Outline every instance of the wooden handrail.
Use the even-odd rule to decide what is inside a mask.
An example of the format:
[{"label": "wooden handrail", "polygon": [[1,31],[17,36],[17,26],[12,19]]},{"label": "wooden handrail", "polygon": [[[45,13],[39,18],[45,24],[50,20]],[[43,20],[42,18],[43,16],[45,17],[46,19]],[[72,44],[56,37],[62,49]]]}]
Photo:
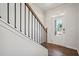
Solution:
[{"label": "wooden handrail", "polygon": [[36,14],[28,3],[25,3],[25,4],[34,16],[44,29],[46,31],[45,27],[43,25],[40,20],[37,16]]}]

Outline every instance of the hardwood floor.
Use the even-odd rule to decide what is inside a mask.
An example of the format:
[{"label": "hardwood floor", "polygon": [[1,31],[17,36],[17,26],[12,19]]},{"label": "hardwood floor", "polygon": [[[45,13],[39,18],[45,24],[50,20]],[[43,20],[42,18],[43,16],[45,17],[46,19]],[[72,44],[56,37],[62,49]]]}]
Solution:
[{"label": "hardwood floor", "polygon": [[72,49],[61,46],[54,44],[46,43],[41,44],[46,48],[48,49],[48,55],[51,56],[78,56],[77,50]]}]

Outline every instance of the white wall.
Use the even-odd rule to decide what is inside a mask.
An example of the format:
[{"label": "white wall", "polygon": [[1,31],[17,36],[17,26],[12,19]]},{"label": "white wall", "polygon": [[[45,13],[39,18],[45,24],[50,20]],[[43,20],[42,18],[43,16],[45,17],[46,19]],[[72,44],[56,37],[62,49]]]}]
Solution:
[{"label": "white wall", "polygon": [[48,55],[48,50],[39,44],[38,44],[26,37],[19,33],[17,32],[19,31],[16,31],[8,25],[7,25],[3,22],[1,20],[2,20],[4,19],[0,19],[0,51],[0,56],[35,56],[33,55],[38,56]]},{"label": "white wall", "polygon": [[[74,4],[62,4],[64,5],[54,8],[56,9],[52,9],[48,11],[47,10],[46,18],[46,22],[45,20],[46,24],[46,25],[48,29],[48,42],[51,43],[57,44],[60,45],[71,48],[76,49],[77,47],[77,43],[76,45],[77,41],[77,14],[76,10],[77,12],[76,5]],[[64,13],[63,26],[65,29],[65,33],[63,35],[59,36],[55,36],[54,32],[55,28],[54,25],[55,27],[54,22],[54,21],[52,17],[52,16],[60,14],[60,13]]]}]

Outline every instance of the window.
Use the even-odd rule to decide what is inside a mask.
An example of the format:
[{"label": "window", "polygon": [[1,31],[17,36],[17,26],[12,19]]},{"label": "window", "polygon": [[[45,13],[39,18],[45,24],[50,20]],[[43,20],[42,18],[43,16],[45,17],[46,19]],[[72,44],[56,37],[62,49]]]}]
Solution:
[{"label": "window", "polygon": [[62,16],[59,16],[55,17],[55,35],[59,35],[63,34],[63,27],[62,20]]}]

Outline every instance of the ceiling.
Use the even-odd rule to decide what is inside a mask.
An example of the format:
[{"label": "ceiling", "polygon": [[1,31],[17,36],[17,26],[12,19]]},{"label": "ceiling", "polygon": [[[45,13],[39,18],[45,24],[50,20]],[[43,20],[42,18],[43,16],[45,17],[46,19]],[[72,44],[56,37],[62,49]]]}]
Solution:
[{"label": "ceiling", "polygon": [[44,11],[46,11],[52,8],[54,8],[64,3],[32,3],[35,5],[40,8]]}]

